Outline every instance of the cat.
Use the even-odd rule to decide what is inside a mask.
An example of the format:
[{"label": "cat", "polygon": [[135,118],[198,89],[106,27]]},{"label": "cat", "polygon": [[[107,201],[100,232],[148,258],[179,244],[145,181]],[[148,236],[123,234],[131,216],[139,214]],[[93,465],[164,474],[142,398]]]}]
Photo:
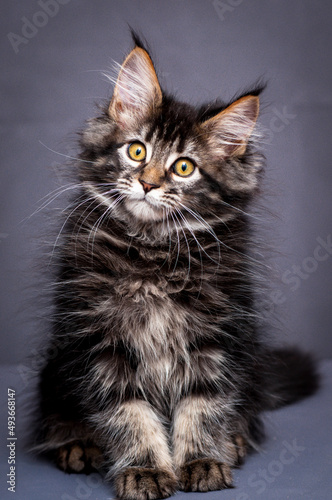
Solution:
[{"label": "cat", "polygon": [[40,375],[40,417],[37,450],[53,454],[58,466],[67,472],[105,471],[106,480],[114,480],[117,498],[132,500],[167,498],[178,490],[191,491],[219,490],[232,486],[232,471],[259,442],[262,432],[260,412],[286,404],[313,393],[319,382],[312,356],[293,348],[273,349],[265,345],[258,327],[255,306],[255,260],[250,251],[252,227],[246,211],[259,192],[264,160],[256,147],[260,86],[226,104],[219,102],[195,107],[179,101],[162,90],[149,51],[134,33],[134,47],[120,67],[112,97],[99,116],[90,120],[80,137],[81,153],[73,168],[80,187],[67,210],[55,251],[56,270],[51,343],[52,353]]}]

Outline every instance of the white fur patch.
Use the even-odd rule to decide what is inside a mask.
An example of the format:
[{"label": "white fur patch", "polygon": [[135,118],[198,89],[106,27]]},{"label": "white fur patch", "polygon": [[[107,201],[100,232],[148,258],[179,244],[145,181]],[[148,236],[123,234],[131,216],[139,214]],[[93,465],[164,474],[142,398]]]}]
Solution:
[{"label": "white fur patch", "polygon": [[[122,403],[117,410],[105,415],[102,423],[103,429],[109,436],[110,440],[109,444],[111,453],[115,459],[115,463],[112,470],[113,474],[126,467],[136,465],[144,456],[149,455],[153,460],[155,467],[167,470],[172,471],[172,459],[169,448],[167,436],[162,423],[152,408],[150,404],[144,401],[137,400],[133,400]],[[121,435],[121,443],[116,442]],[[113,440],[118,444],[112,445]]]}]

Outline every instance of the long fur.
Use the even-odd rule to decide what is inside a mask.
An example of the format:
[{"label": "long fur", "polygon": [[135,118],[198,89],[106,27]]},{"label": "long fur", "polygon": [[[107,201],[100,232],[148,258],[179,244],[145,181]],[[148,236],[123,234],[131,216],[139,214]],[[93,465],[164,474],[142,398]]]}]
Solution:
[{"label": "long fur", "polygon": [[[118,497],[127,499],[164,498],[179,489],[201,491],[224,488],[231,485],[231,468],[243,459],[248,448],[257,446],[261,411],[277,407],[312,393],[318,385],[312,358],[295,350],[270,350],[263,342],[258,327],[254,296],[256,279],[263,265],[251,254],[251,227],[247,213],[250,203],[258,195],[264,160],[255,146],[259,88],[246,92],[230,103],[193,107],[180,102],[161,90],[149,54],[135,35],[136,46],[121,67],[112,100],[99,117],[90,120],[81,136],[81,155],[75,166],[79,189],[67,210],[54,250],[56,277],[51,347],[55,353],[43,369],[40,380],[40,429],[36,450],[57,452],[59,467],[71,472],[85,472],[96,466],[95,449],[99,450],[107,478],[114,478]],[[177,158],[190,159],[196,168],[187,179],[173,172]],[[146,158],[139,163],[128,156],[128,144],[137,141],[146,148]]]}]

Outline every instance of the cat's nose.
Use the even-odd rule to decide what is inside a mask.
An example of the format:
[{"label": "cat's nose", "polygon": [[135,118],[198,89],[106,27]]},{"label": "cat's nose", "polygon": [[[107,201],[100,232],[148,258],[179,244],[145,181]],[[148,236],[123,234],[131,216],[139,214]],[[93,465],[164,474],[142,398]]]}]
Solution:
[{"label": "cat's nose", "polygon": [[139,179],[139,182],[142,184],[144,192],[147,193],[153,189],[161,187],[159,185],[148,183],[141,179]]}]

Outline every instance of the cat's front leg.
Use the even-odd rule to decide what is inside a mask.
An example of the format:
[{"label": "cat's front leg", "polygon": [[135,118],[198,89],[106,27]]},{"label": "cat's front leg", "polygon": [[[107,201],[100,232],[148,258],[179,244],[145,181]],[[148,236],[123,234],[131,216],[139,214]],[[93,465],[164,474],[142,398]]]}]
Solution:
[{"label": "cat's front leg", "polygon": [[230,404],[223,400],[222,396],[209,397],[202,395],[191,395],[182,400],[178,405],[174,414],[173,431],[174,460],[180,482],[179,487],[185,491],[207,491],[224,489],[232,486],[232,480],[231,467],[235,465],[238,459],[237,447],[234,443],[227,426],[227,420],[232,416],[232,409]]},{"label": "cat's front leg", "polygon": [[169,497],[177,490],[177,479],[174,473],[167,435],[164,427],[158,416],[153,409],[147,402],[140,400],[131,400],[121,404],[116,411],[107,412],[97,418],[99,431],[103,433],[104,449],[104,454],[112,461],[113,465],[108,477],[113,478],[118,498],[128,500],[150,500]]}]

